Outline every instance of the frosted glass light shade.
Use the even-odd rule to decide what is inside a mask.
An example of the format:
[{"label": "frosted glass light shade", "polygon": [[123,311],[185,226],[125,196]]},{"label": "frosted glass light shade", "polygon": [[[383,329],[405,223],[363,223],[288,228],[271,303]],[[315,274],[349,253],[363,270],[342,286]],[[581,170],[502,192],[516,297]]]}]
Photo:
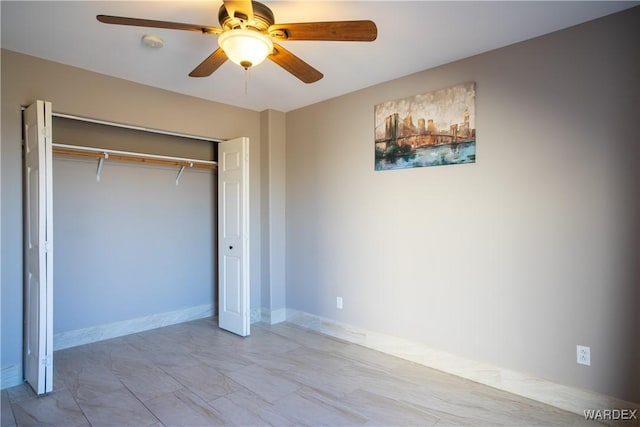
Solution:
[{"label": "frosted glass light shade", "polygon": [[246,69],[259,64],[273,51],[273,45],[270,38],[256,31],[243,29],[232,29],[224,32],[218,36],[218,43],[230,60]]}]

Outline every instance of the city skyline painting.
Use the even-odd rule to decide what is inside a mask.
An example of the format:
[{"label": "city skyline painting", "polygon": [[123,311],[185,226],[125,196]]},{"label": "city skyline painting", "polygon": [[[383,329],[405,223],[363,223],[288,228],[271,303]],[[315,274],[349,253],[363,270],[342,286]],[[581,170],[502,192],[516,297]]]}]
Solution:
[{"label": "city skyline painting", "polygon": [[384,102],[375,106],[375,170],[404,169],[409,168],[471,163],[476,162],[475,82],[466,83],[402,99]]}]

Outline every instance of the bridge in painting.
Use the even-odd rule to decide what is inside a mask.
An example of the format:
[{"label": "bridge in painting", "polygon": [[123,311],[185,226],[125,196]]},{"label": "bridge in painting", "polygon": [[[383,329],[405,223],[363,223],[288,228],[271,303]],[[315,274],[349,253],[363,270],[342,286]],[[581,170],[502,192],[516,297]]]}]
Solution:
[{"label": "bridge in painting", "polygon": [[386,117],[384,123],[380,123],[376,128],[376,136],[383,132],[385,137],[380,137],[375,139],[376,148],[384,150],[390,145],[396,145],[400,147],[408,145],[413,149],[421,147],[448,144],[454,144],[466,142],[475,141],[475,129],[469,129],[469,116],[465,113],[464,122],[460,124],[450,124],[448,132],[443,130],[437,130],[434,123],[431,119],[427,122],[423,119],[418,120],[419,125],[417,127],[413,125],[412,118],[409,116],[401,122],[397,112]]}]

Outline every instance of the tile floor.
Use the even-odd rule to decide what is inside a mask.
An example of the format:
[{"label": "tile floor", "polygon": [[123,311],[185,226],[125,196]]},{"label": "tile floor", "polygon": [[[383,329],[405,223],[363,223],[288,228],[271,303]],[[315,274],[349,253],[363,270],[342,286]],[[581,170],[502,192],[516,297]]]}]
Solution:
[{"label": "tile floor", "polygon": [[54,392],[39,398],[25,385],[2,390],[2,427],[47,425],[68,427],[81,426],[263,426],[318,425],[333,426],[599,426],[596,422],[535,402],[356,345],[345,342],[286,323],[271,326],[262,324],[252,325],[252,335],[245,339],[220,330],[212,319],[203,319],[59,351],[54,354]]}]

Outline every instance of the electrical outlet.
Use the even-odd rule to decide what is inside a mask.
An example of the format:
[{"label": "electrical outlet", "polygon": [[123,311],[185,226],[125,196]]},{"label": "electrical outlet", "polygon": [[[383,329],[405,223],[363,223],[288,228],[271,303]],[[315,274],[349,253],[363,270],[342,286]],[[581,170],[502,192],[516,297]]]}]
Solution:
[{"label": "electrical outlet", "polygon": [[578,345],[576,346],[577,362],[579,364],[590,366],[590,347],[586,346]]},{"label": "electrical outlet", "polygon": [[343,298],[341,297],[337,297],[336,301],[336,305],[337,309],[343,309]]}]

